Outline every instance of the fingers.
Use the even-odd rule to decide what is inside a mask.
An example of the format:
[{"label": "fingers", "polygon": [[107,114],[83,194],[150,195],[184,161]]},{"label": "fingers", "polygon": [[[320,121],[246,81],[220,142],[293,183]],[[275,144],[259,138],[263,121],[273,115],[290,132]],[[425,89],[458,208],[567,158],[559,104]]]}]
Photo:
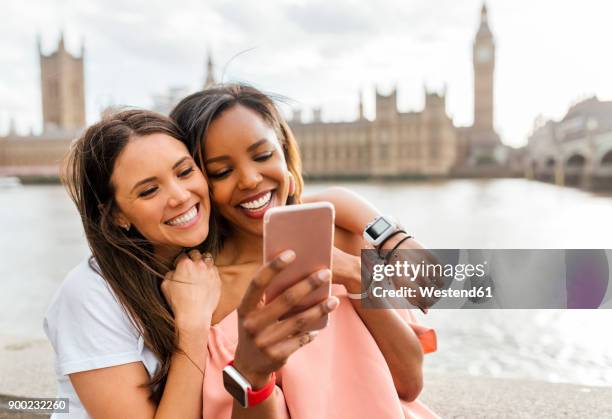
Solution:
[{"label": "fingers", "polygon": [[280,322],[274,323],[269,326],[256,336],[255,342],[258,347],[265,347],[274,345],[286,339],[290,336],[294,336],[302,334],[307,327],[337,308],[339,304],[338,298],[334,297],[330,297],[325,301],[291,317]]},{"label": "fingers", "polygon": [[207,252],[202,255],[205,263],[208,267],[212,267],[214,264],[214,260],[212,254]]},{"label": "fingers", "polygon": [[257,307],[258,304],[261,300],[265,289],[273,277],[295,259],[295,253],[291,250],[286,250],[274,259],[264,265],[259,269],[254,278],[249,285],[238,309],[239,316],[243,316]]},{"label": "fingers", "polygon": [[170,281],[173,281],[174,271],[168,271],[164,276],[164,280],[161,282],[160,287],[163,294],[167,297],[168,289],[170,285]]},{"label": "fingers", "polygon": [[164,275],[164,279],[161,283],[161,287],[163,290],[166,286],[167,287],[168,282],[173,280],[174,272],[175,271],[169,271]]},{"label": "fingers", "polygon": [[196,262],[202,260],[203,258],[202,254],[196,249],[191,249],[187,254],[192,261]]},{"label": "fingers", "polygon": [[183,252],[182,252],[175,258],[174,262],[174,266],[177,267],[178,267],[179,263],[180,263],[186,259],[189,259],[187,255]]},{"label": "fingers", "polygon": [[[179,265],[183,264],[187,261],[192,260],[190,261],[196,262],[200,261],[204,259],[204,255],[203,255],[196,249],[192,249],[187,252],[182,252],[175,258],[174,262],[174,266],[178,268]],[[211,255],[208,252],[207,255]]]},{"label": "fingers", "polygon": [[311,331],[293,337],[285,340],[274,345],[268,348],[267,353],[272,357],[276,359],[287,359],[292,354],[300,348],[305,345],[313,341],[318,334],[318,331]]},{"label": "fingers", "polygon": [[304,297],[323,285],[328,286],[331,276],[331,272],[326,269],[315,272],[287,289],[264,308],[253,313],[245,320],[244,325],[247,330],[261,330],[268,325],[276,321],[302,301]]},{"label": "fingers", "polygon": [[192,249],[185,253],[181,253],[175,260],[175,269],[171,278],[165,278],[171,281],[187,284],[195,284],[200,282],[207,276],[203,275],[212,268],[214,267],[214,263],[207,263],[202,254],[196,249]]}]

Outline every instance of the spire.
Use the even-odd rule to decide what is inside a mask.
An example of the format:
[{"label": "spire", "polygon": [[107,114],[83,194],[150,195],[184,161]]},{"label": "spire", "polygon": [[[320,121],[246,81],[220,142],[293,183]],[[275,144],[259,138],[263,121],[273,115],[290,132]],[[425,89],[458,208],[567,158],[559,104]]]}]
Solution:
[{"label": "spire", "polygon": [[477,38],[488,37],[492,37],[492,34],[489,27],[488,22],[488,12],[486,4],[484,1],[481,10],[480,25],[476,36]]},{"label": "spire", "polygon": [[214,68],[212,59],[212,55],[209,47],[207,55],[207,64],[206,77],[205,81],[204,86],[205,89],[215,84],[216,82],[214,78]]},{"label": "spire", "polygon": [[58,45],[58,51],[60,51],[64,52],[65,50],[64,34],[63,29],[60,33],[60,37]]},{"label": "spire", "polygon": [[363,120],[364,118],[363,96],[363,93],[361,89],[359,91],[359,120]]},{"label": "spire", "polygon": [[443,106],[444,110],[446,110],[446,100],[448,89],[447,83],[445,82],[443,86],[443,89],[441,95],[441,99]]},{"label": "spire", "polygon": [[85,39],[83,36],[81,39],[81,51],[80,58],[82,59],[84,57],[85,53]]},{"label": "spire", "polygon": [[9,130],[8,135],[9,137],[16,136],[16,126],[15,119],[11,117],[9,123]]},{"label": "spire", "polygon": [[41,34],[39,33],[38,32],[36,36],[37,48],[39,56],[42,56],[42,43]]}]

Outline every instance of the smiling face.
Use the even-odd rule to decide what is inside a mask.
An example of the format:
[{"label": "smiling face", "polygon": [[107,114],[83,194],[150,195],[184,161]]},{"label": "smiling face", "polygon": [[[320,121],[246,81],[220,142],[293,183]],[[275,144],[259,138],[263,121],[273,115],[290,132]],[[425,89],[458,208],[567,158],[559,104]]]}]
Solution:
[{"label": "smiling face", "polygon": [[116,160],[111,178],[115,193],[115,199],[119,209],[115,216],[116,224],[121,225],[130,224],[152,243],[157,254],[170,257],[177,254],[183,248],[197,246],[205,240],[208,234],[208,225],[210,206],[207,184],[203,175],[194,162],[184,144],[167,134],[157,133],[139,137],[131,138]]},{"label": "smiling face", "polygon": [[283,150],[275,131],[257,112],[240,105],[236,105],[224,111],[215,119],[209,128],[204,142],[205,166],[211,184],[213,200],[221,215],[231,223],[234,228],[242,232],[259,236],[263,234],[263,216],[269,208],[285,205],[289,194],[290,176]]}]

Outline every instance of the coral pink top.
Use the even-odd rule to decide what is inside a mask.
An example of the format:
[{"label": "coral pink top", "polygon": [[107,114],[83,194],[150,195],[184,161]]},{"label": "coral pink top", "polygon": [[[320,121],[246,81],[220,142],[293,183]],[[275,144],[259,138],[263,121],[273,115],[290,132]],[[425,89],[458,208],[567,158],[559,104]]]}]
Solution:
[{"label": "coral pink top", "polygon": [[[303,419],[372,418],[388,419],[407,418],[438,418],[435,414],[419,401],[407,402],[399,399],[387,364],[375,341],[347,298],[343,287],[332,284],[332,293],[340,298],[340,305],[330,316],[328,326],[319,333],[315,340],[292,354],[287,363],[277,374],[277,401],[281,418]],[[222,370],[233,358],[237,342],[237,312],[233,311],[219,323],[211,327],[208,340],[208,360],[204,382],[203,409],[204,419],[231,419],[232,398],[223,387]],[[418,336],[425,353],[436,351],[436,336],[433,330],[416,324],[413,314],[408,310],[397,311]]]}]

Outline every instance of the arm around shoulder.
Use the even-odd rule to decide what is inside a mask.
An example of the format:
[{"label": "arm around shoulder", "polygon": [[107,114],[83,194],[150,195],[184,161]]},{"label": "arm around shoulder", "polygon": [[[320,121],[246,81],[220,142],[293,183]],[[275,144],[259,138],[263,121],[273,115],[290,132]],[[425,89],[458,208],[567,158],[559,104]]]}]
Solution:
[{"label": "arm around shoulder", "polygon": [[335,209],[337,226],[354,234],[361,236],[367,224],[381,214],[378,209],[364,198],[348,189],[343,187],[334,186],[317,193],[302,197],[305,203],[312,202],[328,201],[334,205]]}]

